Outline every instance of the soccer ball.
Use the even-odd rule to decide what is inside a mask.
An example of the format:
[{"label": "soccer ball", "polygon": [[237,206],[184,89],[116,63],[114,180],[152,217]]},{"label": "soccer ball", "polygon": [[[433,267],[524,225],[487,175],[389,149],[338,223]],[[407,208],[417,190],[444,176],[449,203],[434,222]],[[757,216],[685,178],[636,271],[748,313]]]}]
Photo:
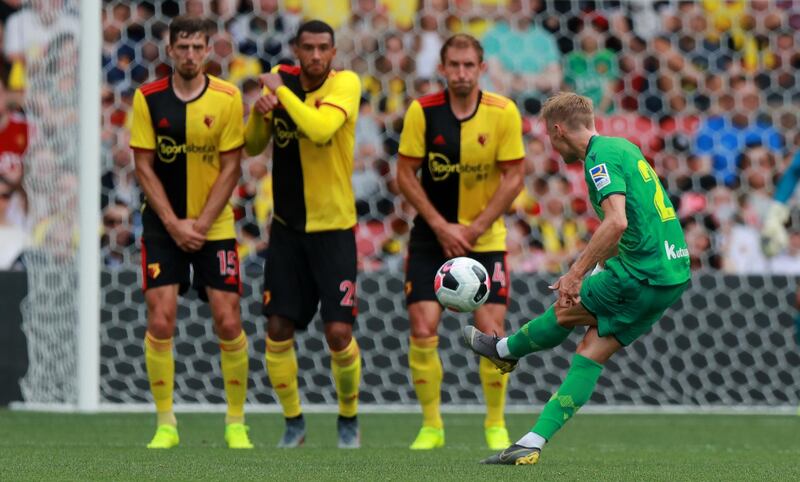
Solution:
[{"label": "soccer ball", "polygon": [[461,312],[472,312],[483,304],[488,298],[490,287],[490,281],[488,273],[482,264],[473,259],[465,257],[458,257],[446,261],[437,271],[434,281],[434,288],[437,298],[441,304],[452,311]]}]

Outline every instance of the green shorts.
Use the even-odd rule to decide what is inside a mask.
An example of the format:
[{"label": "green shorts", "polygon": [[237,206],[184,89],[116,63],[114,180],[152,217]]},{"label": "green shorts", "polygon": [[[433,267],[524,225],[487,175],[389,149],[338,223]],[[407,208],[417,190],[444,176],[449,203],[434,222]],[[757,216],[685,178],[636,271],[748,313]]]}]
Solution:
[{"label": "green shorts", "polygon": [[584,279],[580,293],[581,302],[586,309],[596,316],[598,323],[598,332],[600,336],[613,336],[623,345],[628,345],[650,329],[670,306],[677,301],[690,283],[668,286],[652,286],[632,276],[621,264],[618,258],[614,257],[606,261],[605,270]]}]

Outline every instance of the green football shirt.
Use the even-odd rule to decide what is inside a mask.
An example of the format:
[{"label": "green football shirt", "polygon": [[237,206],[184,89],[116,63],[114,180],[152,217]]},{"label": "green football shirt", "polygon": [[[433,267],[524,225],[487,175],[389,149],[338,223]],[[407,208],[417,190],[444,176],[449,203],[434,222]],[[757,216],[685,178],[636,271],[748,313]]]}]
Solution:
[{"label": "green football shirt", "polygon": [[665,286],[680,284],[690,279],[690,265],[689,254],[681,225],[658,177],[637,146],[625,139],[595,135],[590,141],[585,158],[585,178],[588,186],[591,203],[601,220],[604,216],[600,203],[611,194],[622,194],[626,196],[626,213],[628,226],[619,243],[619,261],[632,275],[652,285]]}]

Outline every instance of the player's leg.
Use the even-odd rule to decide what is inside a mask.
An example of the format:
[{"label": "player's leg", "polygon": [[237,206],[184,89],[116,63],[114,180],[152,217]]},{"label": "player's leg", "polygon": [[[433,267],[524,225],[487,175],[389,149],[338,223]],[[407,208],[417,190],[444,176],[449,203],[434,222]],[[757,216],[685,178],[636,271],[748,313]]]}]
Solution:
[{"label": "player's leg", "polygon": [[438,351],[438,327],[443,309],[436,299],[433,283],[436,271],[446,260],[440,250],[411,250],[406,261],[406,272],[405,293],[410,325],[409,361],[412,383],[423,414],[422,426],[410,449],[423,450],[442,447],[445,442],[443,423],[440,412],[441,388],[443,377],[442,366]]},{"label": "player's leg", "polygon": [[[488,253],[472,253],[471,257],[481,262],[490,275],[490,291],[486,303],[474,312],[475,326],[483,333],[490,333],[502,338],[505,334],[505,318],[507,311],[508,296],[510,285],[505,252],[490,252]],[[499,450],[509,446],[510,442],[504,419],[504,411],[508,374],[498,370],[496,366],[488,359],[481,357],[479,364],[479,373],[487,409],[484,425],[487,445],[491,450]]]},{"label": "player's leg", "polygon": [[[519,330],[505,338],[489,335],[470,326],[465,326],[463,330],[465,341],[472,350],[491,361],[503,371],[510,371],[515,368],[517,360],[529,354],[558,346],[565,340],[576,326],[584,325],[593,326],[597,324],[595,313],[612,313],[614,307],[623,299],[619,295],[621,285],[618,273],[606,269],[585,279],[581,291],[581,302],[572,306],[561,306],[555,303],[542,315],[528,322]],[[634,290],[639,287],[631,285],[629,289]],[[588,286],[594,286],[594,290],[589,290]]]},{"label": "player's leg", "polygon": [[240,306],[240,280],[237,248],[235,239],[207,241],[201,250],[191,255],[194,272],[194,284],[202,298],[207,299],[210,305],[214,327],[220,344],[221,369],[223,377],[227,403],[225,439],[230,448],[252,448],[244,421],[244,406],[247,394],[249,361],[246,335],[242,329]]},{"label": "player's leg", "polygon": [[532,430],[515,443],[500,453],[486,459],[481,463],[492,464],[524,465],[537,463],[544,444],[589,400],[606,361],[623,346],[614,336],[600,337],[597,328],[589,327],[574,356],[569,370],[562,384],[545,406]]},{"label": "player's leg", "polygon": [[337,421],[338,443],[339,448],[360,448],[360,432],[357,417],[359,392],[361,376],[361,359],[360,350],[355,338],[351,335],[353,326],[351,322],[332,321],[325,323],[325,335],[331,354],[331,371],[336,389],[339,408]]},{"label": "player's leg", "polygon": [[247,337],[242,327],[238,292],[229,292],[211,288],[207,288],[207,292],[217,335],[220,343],[221,368],[225,389],[227,408],[225,420],[226,427],[225,438],[230,448],[253,448],[247,433],[248,429],[245,425],[244,406],[247,394],[249,362]]},{"label": "player's leg", "polygon": [[143,288],[147,311],[147,330],[145,336],[145,357],[148,379],[156,407],[157,417],[157,431],[147,448],[171,448],[179,443],[176,419],[173,410],[174,376],[175,370],[173,350],[173,340],[177,311],[177,299],[180,289],[188,287],[189,275],[189,264],[184,252],[177,247],[171,238],[151,237],[141,242]]},{"label": "player's leg", "polygon": [[157,421],[157,431],[147,448],[170,448],[178,444],[177,422],[173,410],[174,374],[175,370],[173,350],[173,338],[177,309],[178,284],[146,289],[145,296],[148,311],[147,330],[145,336],[145,356],[147,372],[152,395],[156,405]]},{"label": "player's leg", "polygon": [[561,325],[556,313],[556,305],[554,304],[543,314],[531,320],[520,329],[507,337],[501,338],[499,336],[487,333],[468,325],[463,328],[464,340],[471,349],[494,364],[503,372],[511,372],[516,366],[517,360],[531,353],[552,348],[561,344],[572,331],[573,327]]},{"label": "player's leg", "polygon": [[408,309],[410,325],[410,341],[408,358],[412,381],[417,398],[420,404],[423,418],[422,427],[410,448],[416,450],[424,450],[442,447],[445,443],[444,428],[440,410],[441,398],[441,387],[443,379],[443,370],[438,351],[438,341],[437,330],[442,311],[441,305],[434,301],[418,301],[408,305]]},{"label": "player's leg", "polygon": [[[504,419],[504,413],[506,390],[508,379],[508,373],[502,373],[490,360],[480,356],[479,367],[479,374],[486,404],[486,414],[484,422],[485,436],[488,447],[493,450],[500,450],[509,446],[510,442]],[[505,335],[504,323],[507,309],[505,304],[487,303],[474,312],[476,327],[484,333],[494,333],[498,336]]]},{"label": "player's leg", "polygon": [[569,328],[581,325],[589,326],[583,340],[579,345],[566,378],[559,389],[548,402],[532,431],[502,453],[487,459],[484,463],[520,464],[537,462],[542,447],[591,396],[604,364],[612,354],[650,330],[651,326],[661,318],[665,310],[678,300],[689,283],[673,286],[652,286],[635,278],[615,263],[605,263],[611,268],[585,279],[581,288],[580,303],[572,306],[557,306],[555,312],[560,325]]},{"label": "player's leg", "polygon": [[336,389],[339,408],[337,422],[338,448],[360,448],[360,433],[357,416],[361,373],[361,358],[359,346],[353,334],[353,326],[356,320],[357,310],[356,284],[357,266],[357,257],[354,231],[350,230],[315,233],[308,240],[308,256],[313,267],[312,274],[320,294],[321,316],[324,323],[325,336],[331,355],[331,372]]},{"label": "player's leg", "polygon": [[284,316],[273,314],[268,317],[267,328],[266,357],[266,364],[269,380],[281,405],[286,425],[284,433],[278,444],[278,448],[296,448],[303,444],[305,439],[305,424],[300,403],[298,384],[298,366],[294,343],[295,323]]},{"label": "player's leg", "polygon": [[302,415],[298,387],[298,366],[294,343],[295,329],[303,329],[308,323],[315,312],[318,301],[313,289],[313,284],[309,285],[308,273],[310,269],[302,249],[302,234],[293,232],[277,222],[273,222],[270,233],[270,242],[265,259],[264,281],[263,314],[267,317],[266,366],[270,382],[281,405],[287,428],[277,446],[283,448],[298,448],[305,440],[305,422]]}]

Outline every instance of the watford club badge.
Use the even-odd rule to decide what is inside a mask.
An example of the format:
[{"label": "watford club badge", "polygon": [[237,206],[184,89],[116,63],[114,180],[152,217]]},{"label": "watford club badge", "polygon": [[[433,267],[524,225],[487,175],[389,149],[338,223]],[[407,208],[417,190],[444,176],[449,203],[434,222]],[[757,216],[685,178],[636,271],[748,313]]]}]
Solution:
[{"label": "watford club badge", "polygon": [[147,265],[148,278],[155,279],[160,275],[161,272],[160,263],[151,263]]},{"label": "watford club badge", "polygon": [[214,117],[209,115],[206,115],[204,118],[204,124],[210,129],[212,126],[214,122]]}]

